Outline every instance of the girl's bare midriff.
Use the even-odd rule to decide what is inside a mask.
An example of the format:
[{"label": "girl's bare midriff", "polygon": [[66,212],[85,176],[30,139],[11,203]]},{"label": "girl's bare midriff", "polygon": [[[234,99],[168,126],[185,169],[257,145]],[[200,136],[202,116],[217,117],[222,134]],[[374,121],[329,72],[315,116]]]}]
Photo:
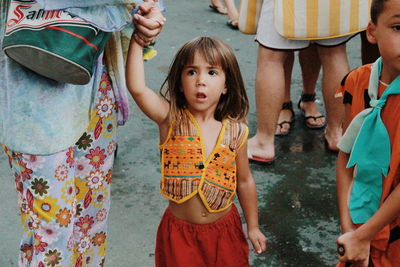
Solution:
[{"label": "girl's bare midriff", "polygon": [[207,224],[212,223],[216,221],[225,215],[230,211],[231,207],[227,208],[227,209],[220,212],[213,212],[211,213],[207,210],[199,196],[200,195],[196,195],[188,200],[180,204],[176,203],[172,201],[169,201],[169,209],[175,217],[193,224]]}]

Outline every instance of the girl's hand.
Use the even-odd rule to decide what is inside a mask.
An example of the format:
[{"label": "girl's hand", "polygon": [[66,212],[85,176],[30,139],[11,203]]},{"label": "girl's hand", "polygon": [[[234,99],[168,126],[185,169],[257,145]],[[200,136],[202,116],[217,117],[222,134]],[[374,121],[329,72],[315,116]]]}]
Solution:
[{"label": "girl's hand", "polygon": [[158,6],[152,1],[148,1],[143,3],[139,8],[139,10],[134,16],[135,31],[133,37],[138,44],[142,46],[147,46],[152,43],[161,31],[163,27],[166,20],[162,14]]},{"label": "girl's hand", "polygon": [[256,254],[261,254],[261,253],[266,251],[266,246],[267,240],[263,233],[260,231],[258,227],[257,228],[251,229],[248,230],[248,237],[252,244]]},{"label": "girl's hand", "polygon": [[353,262],[353,266],[368,267],[369,262],[370,246],[370,240],[363,240],[359,238],[356,231],[352,231],[344,234],[340,236],[337,240],[337,244],[344,247],[344,255],[342,256],[339,255],[339,260],[343,262]]}]

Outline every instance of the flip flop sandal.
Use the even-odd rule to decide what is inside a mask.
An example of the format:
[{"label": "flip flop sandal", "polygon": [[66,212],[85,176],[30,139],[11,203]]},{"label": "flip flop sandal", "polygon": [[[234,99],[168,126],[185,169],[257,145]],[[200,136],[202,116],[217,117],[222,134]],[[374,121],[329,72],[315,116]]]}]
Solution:
[{"label": "flip flop sandal", "polygon": [[238,19],[231,19],[233,20],[229,20],[228,19],[227,24],[231,29],[238,30]]},{"label": "flip flop sandal", "polygon": [[251,151],[247,150],[248,157],[249,161],[257,163],[266,164],[271,164],[275,161],[275,157],[273,158],[265,158],[257,156],[252,154]]},{"label": "flip flop sandal", "polygon": [[310,129],[320,129],[324,128],[326,124],[326,119],[325,122],[319,125],[314,125],[309,123],[309,119],[313,119],[314,121],[320,118],[325,118],[325,116],[324,115],[314,116],[305,116],[305,110],[301,108],[300,104],[302,103],[300,102],[315,102],[316,96],[316,94],[315,93],[311,94],[306,94],[302,93],[298,103],[298,109],[301,111],[305,121],[305,126]]},{"label": "flip flop sandal", "polygon": [[306,116],[304,117],[305,121],[305,124],[307,128],[314,129],[321,129],[325,127],[326,123],[325,121],[323,124],[319,125],[314,125],[309,123],[308,121],[309,119],[313,119],[315,121],[320,118],[325,118],[324,114],[319,116]]},{"label": "flip flop sandal", "polygon": [[[275,136],[285,136],[289,134],[290,132],[291,124],[292,126],[292,121],[282,121],[282,122],[277,124],[277,127],[279,127],[279,133],[275,133]],[[288,124],[289,126],[288,131],[286,132],[282,132],[283,126],[284,124]]]},{"label": "flip flop sandal", "polygon": [[[293,105],[291,101],[283,102],[281,110],[288,110],[291,112],[292,116],[291,116],[290,120],[286,120],[279,123],[277,123],[277,127],[281,127],[279,129],[279,133],[276,133],[275,136],[285,136],[289,134],[292,126],[293,121],[294,123],[295,114],[293,110]],[[289,125],[288,132],[281,132],[282,129],[284,124],[288,124]]]},{"label": "flip flop sandal", "polygon": [[[210,2],[209,5],[210,8],[215,12],[219,14],[226,15],[228,13],[226,7],[225,7],[218,5],[214,5],[214,4]],[[221,11],[222,10],[224,11]]]}]

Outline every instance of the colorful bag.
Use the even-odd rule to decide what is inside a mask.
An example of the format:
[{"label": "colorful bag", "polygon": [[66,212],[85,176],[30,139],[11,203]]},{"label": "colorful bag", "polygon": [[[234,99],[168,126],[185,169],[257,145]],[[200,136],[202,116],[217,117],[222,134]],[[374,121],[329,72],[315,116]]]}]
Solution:
[{"label": "colorful bag", "polygon": [[3,49],[6,55],[22,65],[45,77],[61,82],[76,84],[87,84],[90,80],[95,65],[99,55],[102,52],[110,34],[100,30],[79,17],[73,16],[67,12],[60,10],[44,10],[36,1],[26,0],[10,0],[10,5],[6,25],[6,29],[3,44]]},{"label": "colorful bag", "polygon": [[257,30],[258,21],[260,16],[263,0],[241,0],[240,4],[239,13],[239,23],[238,25],[239,29],[242,33],[249,34],[255,34]]},{"label": "colorful bag", "polygon": [[313,39],[323,39],[344,36],[356,33],[365,30],[369,21],[369,12],[371,0],[275,0],[274,15],[275,27],[279,34],[288,39],[306,40]]}]

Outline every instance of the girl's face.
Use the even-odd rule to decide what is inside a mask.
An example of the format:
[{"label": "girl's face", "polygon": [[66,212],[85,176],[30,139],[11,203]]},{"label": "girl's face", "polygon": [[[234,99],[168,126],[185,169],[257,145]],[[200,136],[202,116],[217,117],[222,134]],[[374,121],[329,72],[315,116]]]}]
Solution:
[{"label": "girl's face", "polygon": [[181,76],[181,82],[182,86],[181,90],[185,96],[188,108],[193,113],[199,113],[209,112],[213,115],[222,94],[226,94],[227,91],[225,83],[225,74],[221,66],[211,66],[200,53],[196,52],[194,56],[194,59],[192,64],[184,66]]}]

